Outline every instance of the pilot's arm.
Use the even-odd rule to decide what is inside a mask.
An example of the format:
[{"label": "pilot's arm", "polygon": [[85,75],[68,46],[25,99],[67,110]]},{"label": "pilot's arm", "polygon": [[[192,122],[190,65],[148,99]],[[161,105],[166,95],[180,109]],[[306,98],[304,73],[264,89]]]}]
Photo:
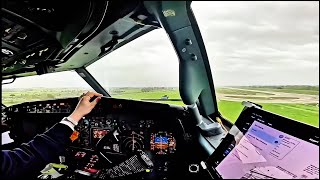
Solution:
[{"label": "pilot's arm", "polygon": [[[68,118],[64,118],[61,122],[56,124],[51,128],[44,133],[36,136],[30,142],[22,144],[19,148],[16,148],[12,150],[2,150],[1,155],[2,162],[0,179],[9,179],[14,178],[21,177],[32,172],[36,173],[45,167],[46,164],[53,162],[57,160],[60,153],[64,151],[67,146],[71,141],[70,137],[74,130],[74,126],[80,121],[82,117],[91,112],[99,100],[102,95],[97,93],[92,92],[88,92],[82,96],[77,106],[73,112]],[[95,96],[98,96],[94,101],[90,102],[90,99]]]}]

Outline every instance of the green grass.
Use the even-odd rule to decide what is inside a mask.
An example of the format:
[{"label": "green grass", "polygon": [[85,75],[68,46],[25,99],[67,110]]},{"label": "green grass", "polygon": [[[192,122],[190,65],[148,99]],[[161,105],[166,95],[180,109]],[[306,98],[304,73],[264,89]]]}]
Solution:
[{"label": "green grass", "polygon": [[246,89],[263,91],[274,92],[294,93],[301,94],[315,95],[319,95],[319,86],[243,86],[238,88]]},{"label": "green grass", "polygon": [[314,126],[319,127],[319,108],[315,106],[311,109],[312,108],[308,105],[298,104],[262,104],[264,109],[284,116],[290,118],[303,122],[307,124],[310,124]]},{"label": "green grass", "polygon": [[81,96],[80,95],[87,90],[77,89],[65,89],[63,88],[55,89],[37,88],[35,89],[11,89],[10,91],[6,90],[5,89],[2,93],[2,103],[8,106],[21,103],[23,102],[34,101],[47,100],[52,99],[56,99]]},{"label": "green grass", "polygon": [[[16,89],[6,90],[2,92],[2,103],[8,106],[24,102],[33,101],[39,101],[44,100],[64,98],[71,97],[77,97],[87,90],[83,89],[61,89],[63,88],[55,89],[38,88],[36,89]],[[112,97],[126,99],[140,100],[143,99],[159,99],[166,94],[171,99],[180,99],[180,95],[178,89],[158,89],[152,90],[148,92],[142,92],[140,88],[124,88],[122,89],[118,89],[111,93]],[[180,105],[184,105],[182,101],[157,101],[160,103],[166,103],[170,102],[170,104]]]},{"label": "green grass", "polygon": [[243,108],[241,102],[228,101],[222,100],[218,102],[218,108],[223,117],[224,117],[232,122],[235,122],[241,112]]},{"label": "green grass", "polygon": [[239,95],[274,95],[271,93],[258,92],[250,91],[236,89],[222,88],[218,88],[217,90],[216,88],[216,93],[219,94],[229,94],[236,95],[234,94]]},{"label": "green grass", "polygon": [[154,99],[154,101],[149,100],[150,102],[154,102],[161,103],[178,105],[182,106],[185,104],[181,101],[156,101],[156,99],[161,99],[161,97],[165,95],[169,96],[170,99],[181,99],[180,96],[178,89],[168,89],[156,90],[152,90],[148,92],[142,92],[141,89],[128,89],[123,92],[119,93],[111,93],[112,97],[125,99],[140,100],[148,101],[144,99]]},{"label": "green grass", "polygon": [[288,100],[297,99],[299,98],[293,97],[270,97],[266,96],[268,97],[254,96],[253,97],[247,96],[241,96],[227,95],[229,96],[224,96],[227,97],[241,99],[246,99],[251,100],[249,99],[264,100]]},{"label": "green grass", "polygon": [[[182,106],[185,104],[181,101],[158,101],[162,97],[166,95],[171,99],[181,99],[178,88],[112,88],[109,92],[112,97],[116,98],[127,99],[143,101],[147,101],[161,103],[178,105]],[[146,100],[148,99],[153,99],[151,100]]]},{"label": "green grass", "polygon": [[[69,97],[77,97],[87,90],[81,89],[53,89],[38,88],[34,89],[18,89],[4,90],[2,93],[2,103],[8,106],[24,102],[33,101],[64,98]],[[278,103],[261,103],[266,110],[309,124],[319,127],[319,107],[314,104],[300,104]],[[183,101],[156,101],[160,98],[165,95],[169,96],[169,99],[180,99],[180,95],[177,88],[148,88],[144,90],[140,88],[120,88],[115,89],[111,89],[111,95],[117,98],[138,100],[147,99],[154,99],[154,102],[179,105],[184,105]],[[223,116],[233,122],[237,119],[243,107],[240,102],[222,100],[218,102],[218,107]],[[245,91],[232,89],[226,89],[218,89],[217,92],[224,93],[232,96],[232,94],[237,95],[244,95],[242,98],[246,98],[245,95],[258,95],[256,92]],[[302,89],[292,89],[296,91]],[[314,89],[305,91],[315,91]]]},{"label": "green grass", "polygon": [[138,100],[143,99],[159,99],[163,96],[165,95],[169,96],[170,99],[180,99],[180,95],[178,90],[162,90],[146,92],[141,92],[141,89],[140,92],[134,91],[127,92],[119,94],[110,94],[114,97],[119,98],[134,99]]},{"label": "green grass", "polygon": [[[274,103],[261,103],[264,109],[277,114],[293,119],[318,127],[319,127],[319,107],[315,106],[316,105],[300,104],[296,104]],[[218,106],[219,110],[224,117],[228,119],[232,122],[235,122],[244,106],[241,105],[241,102],[229,101],[228,101],[223,100],[218,102]]]}]

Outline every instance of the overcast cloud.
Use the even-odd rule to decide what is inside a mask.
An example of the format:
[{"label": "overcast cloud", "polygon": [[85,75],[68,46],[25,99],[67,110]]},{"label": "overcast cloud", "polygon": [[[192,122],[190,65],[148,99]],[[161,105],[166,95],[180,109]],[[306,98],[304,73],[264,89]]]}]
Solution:
[{"label": "overcast cloud", "polygon": [[[319,85],[319,2],[218,2],[193,2],[192,7],[202,34],[208,54],[215,86],[243,85]],[[107,87],[148,86],[178,86],[178,59],[164,30],[160,29],[151,32],[119,49],[87,68],[98,80],[102,84]],[[35,77],[28,77],[28,82],[23,79],[19,79],[14,83],[4,87],[81,87],[88,87],[84,81],[74,72],[65,72]]]}]

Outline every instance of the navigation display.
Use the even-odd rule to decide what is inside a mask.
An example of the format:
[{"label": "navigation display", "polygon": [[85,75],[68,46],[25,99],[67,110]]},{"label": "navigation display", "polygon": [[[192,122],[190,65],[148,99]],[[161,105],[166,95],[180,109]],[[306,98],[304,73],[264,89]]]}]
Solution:
[{"label": "navigation display", "polygon": [[216,168],[217,172],[225,179],[284,179],[319,179],[319,147],[315,145],[282,132],[255,121],[244,136],[243,136],[239,142],[225,158]]}]

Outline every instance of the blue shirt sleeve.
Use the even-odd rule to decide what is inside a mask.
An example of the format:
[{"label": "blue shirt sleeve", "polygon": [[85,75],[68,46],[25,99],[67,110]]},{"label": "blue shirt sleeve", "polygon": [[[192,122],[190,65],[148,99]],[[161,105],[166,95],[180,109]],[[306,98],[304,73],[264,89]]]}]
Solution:
[{"label": "blue shirt sleeve", "polygon": [[0,179],[15,179],[21,177],[26,177],[25,175],[32,173],[35,174],[40,174],[40,171],[49,163],[59,161],[58,156],[63,153],[68,144],[72,143],[70,137],[73,132],[71,128],[61,123],[58,123],[44,133],[36,136],[35,135],[34,139],[27,143],[23,143],[20,147],[12,150],[2,150],[1,155],[2,162]]}]

